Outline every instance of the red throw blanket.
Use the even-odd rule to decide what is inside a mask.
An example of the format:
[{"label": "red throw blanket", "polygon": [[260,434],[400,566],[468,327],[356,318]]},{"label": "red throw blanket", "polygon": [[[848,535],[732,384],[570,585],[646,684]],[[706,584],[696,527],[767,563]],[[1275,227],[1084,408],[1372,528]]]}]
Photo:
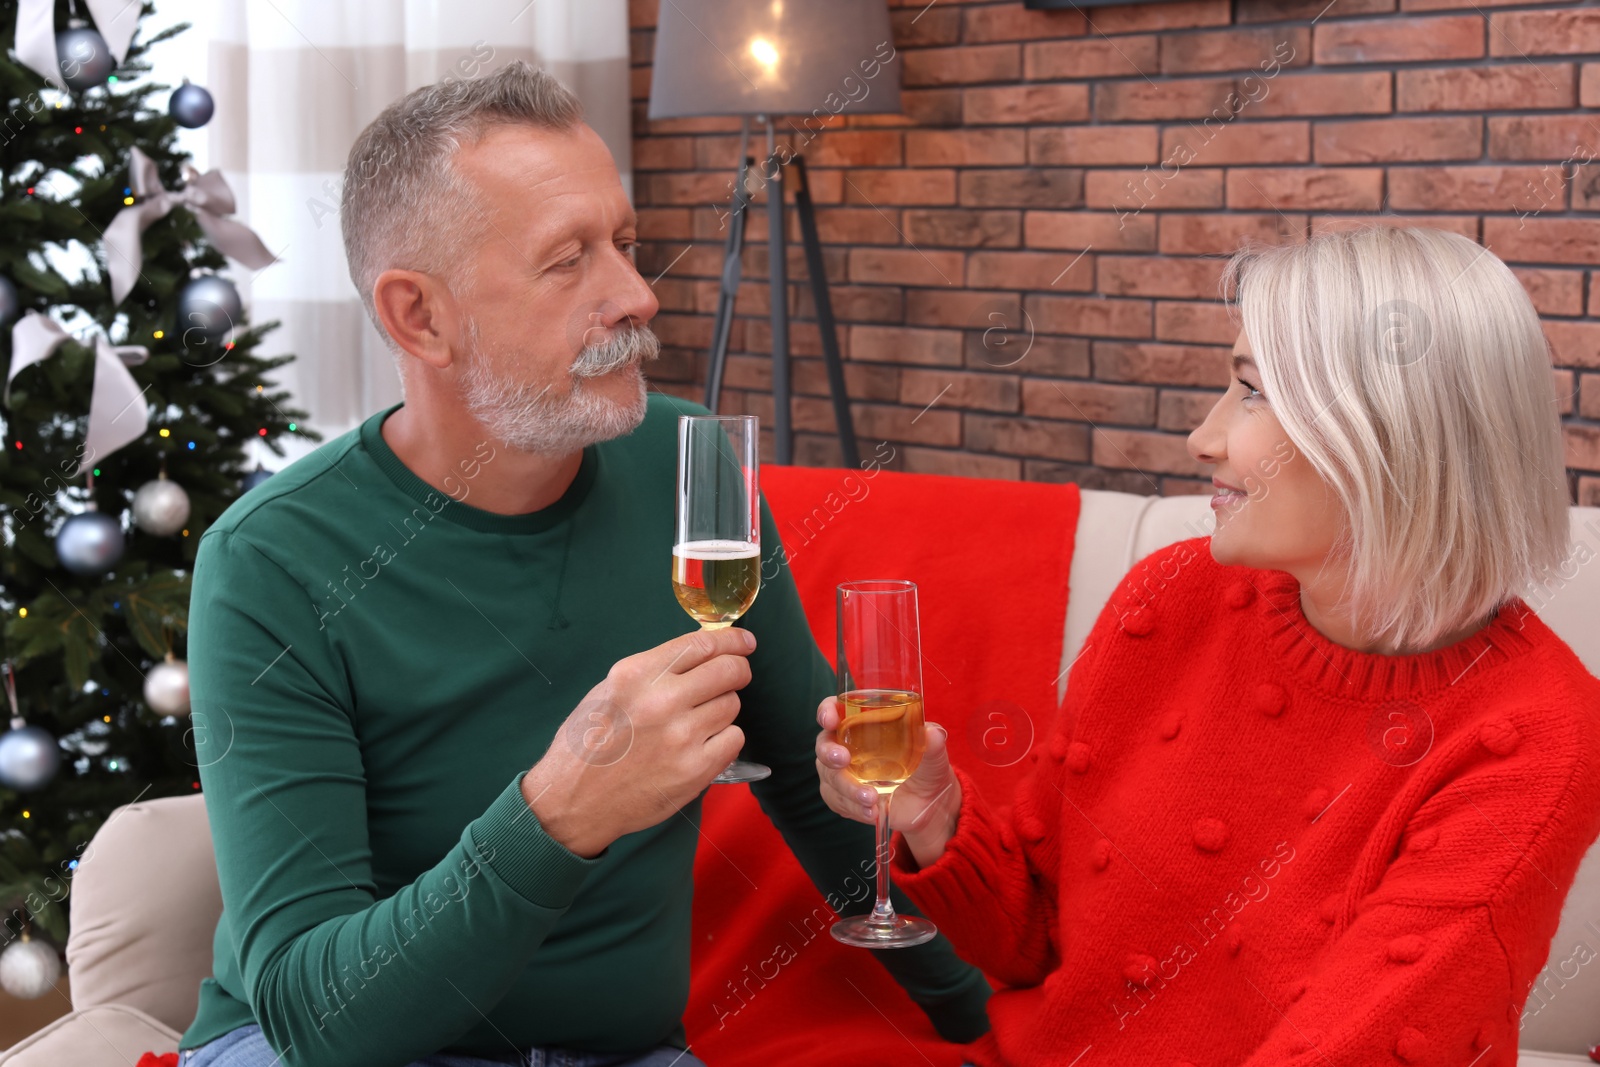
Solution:
[{"label": "red throw blanket", "polygon": [[[763,490],[784,543],[814,636],[830,663],[835,657],[835,586],[843,580],[906,578],[918,584],[927,715],[950,731],[952,760],[979,781],[986,795],[1004,804],[1039,738],[1047,736],[1054,720],[1071,559],[1080,503],[1077,487],[939,476],[762,465]],[[962,1047],[940,1040],[928,1019],[867,951],[840,945],[827,933],[834,916],[745,786],[717,786],[704,799],[703,844],[697,855],[692,986],[685,1024],[693,1052],[716,1067],[912,1063],[956,1067],[963,1062]]]}]

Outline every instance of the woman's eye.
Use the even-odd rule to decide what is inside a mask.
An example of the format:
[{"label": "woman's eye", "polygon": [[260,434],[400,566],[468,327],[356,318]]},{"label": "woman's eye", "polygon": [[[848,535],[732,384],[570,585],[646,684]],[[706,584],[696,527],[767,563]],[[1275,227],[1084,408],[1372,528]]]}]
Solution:
[{"label": "woman's eye", "polygon": [[1262,396],[1261,391],[1240,380],[1239,383],[1247,390],[1241,400],[1253,399],[1257,399]]}]

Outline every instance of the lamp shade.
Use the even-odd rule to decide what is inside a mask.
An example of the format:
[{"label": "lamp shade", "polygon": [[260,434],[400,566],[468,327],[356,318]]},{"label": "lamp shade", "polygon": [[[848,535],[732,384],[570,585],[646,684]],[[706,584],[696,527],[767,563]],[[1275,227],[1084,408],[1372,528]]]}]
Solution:
[{"label": "lamp shade", "polygon": [[660,0],[648,117],[655,119],[699,116],[898,113],[900,109],[900,70],[886,0]]}]

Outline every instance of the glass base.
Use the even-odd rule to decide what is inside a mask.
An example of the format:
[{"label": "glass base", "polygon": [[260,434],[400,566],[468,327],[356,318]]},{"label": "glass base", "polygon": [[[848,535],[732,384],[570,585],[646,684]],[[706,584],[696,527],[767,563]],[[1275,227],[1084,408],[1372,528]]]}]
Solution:
[{"label": "glass base", "polygon": [[936,926],[926,919],[898,915],[886,922],[874,921],[869,914],[840,920],[831,927],[831,934],[837,940],[847,945],[866,948],[899,948],[916,946],[931,940],[938,934]]},{"label": "glass base", "polygon": [[754,762],[736,759],[712,780],[712,784],[734,784],[756,782],[768,778],[772,773],[770,767]]}]

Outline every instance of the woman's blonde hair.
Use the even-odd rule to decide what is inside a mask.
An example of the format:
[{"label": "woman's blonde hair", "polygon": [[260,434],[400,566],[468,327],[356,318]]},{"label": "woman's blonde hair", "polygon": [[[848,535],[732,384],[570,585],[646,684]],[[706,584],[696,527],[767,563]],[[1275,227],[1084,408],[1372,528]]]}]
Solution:
[{"label": "woman's blonde hair", "polygon": [[1464,236],[1429,228],[1373,227],[1317,236],[1305,242],[1237,252],[1223,277],[1224,293],[1254,352],[1264,394],[1290,440],[1337,494],[1347,519],[1331,558],[1349,561],[1345,606],[1364,633],[1395,648],[1422,648],[1473,620],[1481,619],[1561,565],[1569,549],[1568,494],[1550,358],[1538,315],[1521,284],[1500,259]]}]

